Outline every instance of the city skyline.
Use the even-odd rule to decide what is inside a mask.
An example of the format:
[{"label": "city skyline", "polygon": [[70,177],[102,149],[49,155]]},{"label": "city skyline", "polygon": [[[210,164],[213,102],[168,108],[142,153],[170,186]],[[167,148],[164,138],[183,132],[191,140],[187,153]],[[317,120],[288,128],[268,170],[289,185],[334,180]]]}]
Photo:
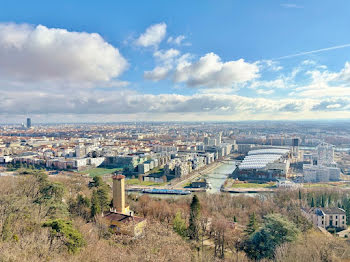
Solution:
[{"label": "city skyline", "polygon": [[105,6],[92,3],[62,1],[50,4],[43,1],[32,3],[20,1],[23,6],[19,11],[17,3],[6,2],[0,17],[0,115],[1,123],[20,123],[30,116],[36,123],[59,122],[108,122],[131,121],[208,121],[350,119],[350,37],[347,31],[350,21],[346,13],[350,3],[342,0],[336,3],[292,1],[250,2],[224,1],[219,6],[213,2],[179,2],[175,3],[155,1],[153,5],[106,2]]}]

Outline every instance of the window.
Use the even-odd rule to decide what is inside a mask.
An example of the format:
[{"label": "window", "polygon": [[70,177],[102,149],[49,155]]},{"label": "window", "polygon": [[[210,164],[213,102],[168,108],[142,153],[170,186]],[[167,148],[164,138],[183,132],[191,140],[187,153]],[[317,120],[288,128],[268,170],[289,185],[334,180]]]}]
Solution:
[{"label": "window", "polygon": [[336,227],[338,225],[338,221],[336,221],[335,223]]},{"label": "window", "polygon": [[342,218],[345,219],[345,216],[343,214]]},{"label": "window", "polygon": [[335,218],[337,219],[339,217],[336,216]]}]

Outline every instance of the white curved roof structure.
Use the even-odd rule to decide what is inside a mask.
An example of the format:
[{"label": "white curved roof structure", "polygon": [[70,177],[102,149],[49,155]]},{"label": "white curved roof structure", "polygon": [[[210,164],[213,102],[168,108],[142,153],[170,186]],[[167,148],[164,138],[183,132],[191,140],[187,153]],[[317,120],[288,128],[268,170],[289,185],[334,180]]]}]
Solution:
[{"label": "white curved roof structure", "polygon": [[289,149],[275,148],[270,148],[268,149],[261,149],[249,151],[247,155],[239,166],[239,170],[258,169],[265,168],[267,164],[272,163],[280,159],[284,156],[290,151]]}]

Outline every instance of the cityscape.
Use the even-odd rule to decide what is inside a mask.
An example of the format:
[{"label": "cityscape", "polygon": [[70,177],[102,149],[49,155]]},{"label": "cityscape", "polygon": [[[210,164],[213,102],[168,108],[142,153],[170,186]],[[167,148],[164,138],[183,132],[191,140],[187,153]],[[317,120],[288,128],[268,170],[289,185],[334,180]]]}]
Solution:
[{"label": "cityscape", "polygon": [[306,1],[157,1],[140,2],[38,1],[32,3],[21,1],[3,3],[0,15],[0,262],[63,261],[93,261],[254,262],[350,261],[350,69],[349,2]]}]

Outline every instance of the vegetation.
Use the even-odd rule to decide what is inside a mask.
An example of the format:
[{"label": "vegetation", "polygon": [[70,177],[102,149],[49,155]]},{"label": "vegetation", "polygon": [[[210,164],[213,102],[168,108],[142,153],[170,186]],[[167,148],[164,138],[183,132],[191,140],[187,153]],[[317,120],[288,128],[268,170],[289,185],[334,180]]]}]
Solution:
[{"label": "vegetation", "polygon": [[276,187],[276,183],[275,182],[265,183],[257,183],[237,181],[233,179],[227,179],[225,182],[225,188],[272,188]]},{"label": "vegetation", "polygon": [[295,225],[282,216],[277,214],[271,214],[266,216],[262,228],[255,232],[250,235],[248,239],[243,242],[243,249],[249,257],[253,259],[258,260],[265,258],[273,259],[275,255],[275,251],[277,247],[287,242],[292,242],[298,237],[299,231]]},{"label": "vegetation", "polygon": [[185,219],[182,218],[182,216],[181,212],[177,212],[174,219],[173,220],[173,228],[175,232],[179,234],[179,235],[183,237],[187,237],[187,227]]},{"label": "vegetation", "polygon": [[249,217],[249,222],[246,227],[246,229],[244,231],[248,236],[252,235],[259,227],[258,223],[256,219],[255,213],[252,213]]},{"label": "vegetation", "polygon": [[195,240],[199,240],[199,232],[200,228],[199,224],[200,210],[200,204],[197,195],[194,195],[190,206],[190,212],[189,225],[188,232],[190,239]]},{"label": "vegetation", "polygon": [[90,177],[101,176],[111,174],[117,171],[121,171],[123,169],[121,168],[108,168],[96,167],[98,168],[94,168],[82,171],[79,171],[79,173],[84,174],[89,174]]},{"label": "vegetation", "polygon": [[50,232],[50,249],[53,245],[53,240],[61,241],[63,242],[65,246],[67,246],[68,251],[72,253],[76,253],[80,248],[84,246],[85,242],[80,232],[75,229],[72,225],[72,221],[67,221],[60,219],[54,219],[56,220],[51,220],[44,223],[42,227],[48,227],[51,229]]},{"label": "vegetation", "polygon": [[141,181],[138,179],[127,179],[126,182],[127,185],[132,185],[149,186],[160,186],[166,184],[164,183],[155,182],[149,181]]},{"label": "vegetation", "polygon": [[346,189],[332,188],[310,188],[291,191],[280,191],[260,197],[248,197],[243,195],[217,194],[200,194],[189,197],[160,199],[155,196],[130,195],[126,200],[136,215],[148,219],[143,237],[137,239],[112,233],[104,223],[101,214],[103,210],[108,210],[112,199],[111,189],[102,177],[91,179],[84,177],[47,176],[44,171],[36,170],[34,172],[26,173],[13,177],[0,177],[0,261],[109,261],[113,260],[120,261],[244,261],[254,261],[258,260],[269,261],[337,261],[350,259],[350,245],[347,241],[325,235],[312,229],[311,225],[301,213],[300,207],[310,207],[313,201],[314,207],[343,207],[349,215],[350,209],[350,193]]}]

